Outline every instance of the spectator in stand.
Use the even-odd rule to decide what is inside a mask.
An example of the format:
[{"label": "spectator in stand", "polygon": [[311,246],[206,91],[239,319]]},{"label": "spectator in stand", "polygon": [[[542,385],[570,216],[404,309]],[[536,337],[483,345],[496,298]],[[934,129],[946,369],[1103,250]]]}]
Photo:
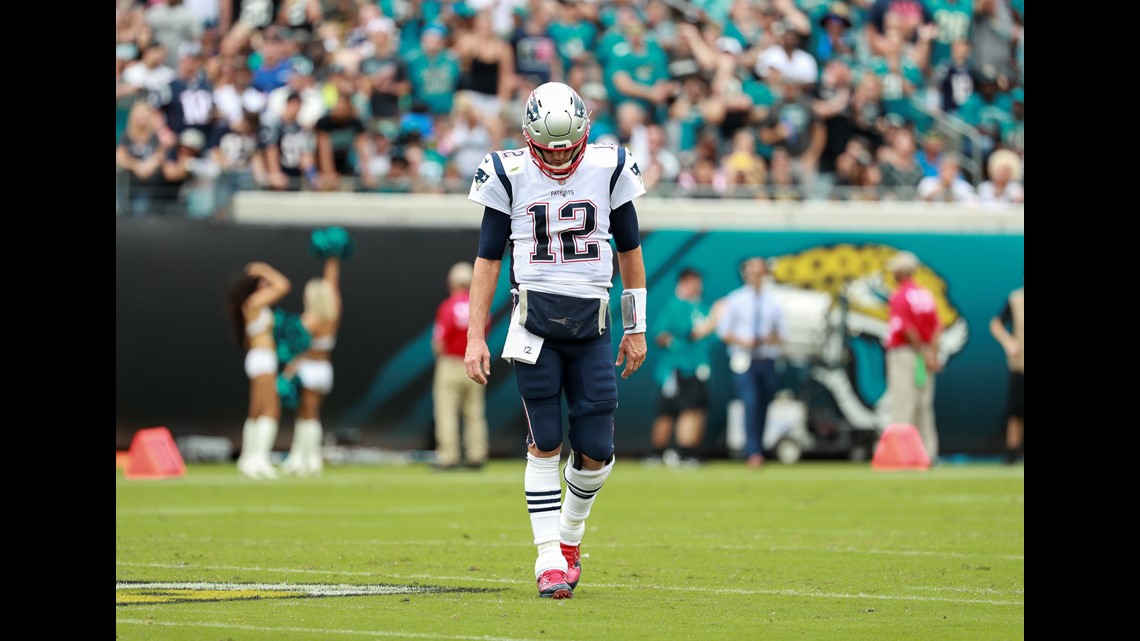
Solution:
[{"label": "spectator in stand", "polygon": [[203,33],[203,24],[181,0],[158,0],[151,3],[146,12],[146,22],[152,32],[154,40],[165,48],[166,56],[165,64],[173,67],[178,64],[178,53],[182,44],[186,42],[197,41]]},{"label": "spectator in stand", "polygon": [[769,110],[768,118],[758,126],[761,143],[784,146],[796,165],[801,176],[814,175],[818,166],[818,160],[826,142],[826,130],[822,120],[813,112],[811,96],[804,91],[805,85],[797,82],[785,81],[780,83],[781,100]]},{"label": "spectator in stand", "polygon": [[123,73],[123,81],[132,86],[139,88],[154,106],[159,106],[168,102],[169,86],[177,75],[174,69],[165,64],[166,56],[166,51],[164,46],[160,44],[152,44],[144,49],[140,60],[127,66]]},{"label": "spectator in stand", "polygon": [[815,188],[822,194],[829,193],[836,180],[836,159],[846,148],[848,140],[855,134],[852,109],[854,92],[851,68],[842,58],[834,58],[825,63],[820,81],[815,87],[811,110],[823,123],[825,131],[825,141],[818,163]]},{"label": "spectator in stand", "polygon": [[727,181],[723,173],[719,170],[717,161],[707,156],[701,156],[696,159],[691,170],[683,170],[678,180],[678,186],[682,195],[694,198],[720,198],[724,196],[727,186]]},{"label": "spectator in stand", "polygon": [[819,2],[816,23],[818,27],[812,29],[806,48],[814,57],[821,67],[834,60],[840,60],[846,62],[853,61],[857,44],[857,35],[853,28],[851,9],[845,1],[833,1],[831,2]]},{"label": "spectator in stand", "polygon": [[[469,28],[458,35],[453,50],[458,56],[461,73],[457,87],[480,114],[499,114],[511,99],[515,83],[514,62],[514,48],[493,33],[491,15],[486,11],[475,14],[471,19]],[[477,168],[477,164],[471,167],[471,174]]]},{"label": "spectator in stand", "polygon": [[373,123],[380,122],[388,123],[392,126],[398,125],[400,114],[400,101],[411,92],[411,84],[409,79],[407,66],[399,54],[396,45],[398,33],[394,24],[389,21],[379,21],[369,27],[369,40],[372,46],[372,53],[360,63],[360,73],[368,79],[371,116]]},{"label": "spectator in stand", "polygon": [[288,56],[289,49],[284,37],[280,28],[274,25],[267,28],[261,33],[260,41],[255,50],[260,56],[260,63],[254,71],[251,84],[256,89],[266,95],[278,88],[286,85],[291,72],[292,62]]},{"label": "spectator in stand", "polygon": [[315,144],[312,130],[300,124],[299,119],[303,101],[299,94],[293,93],[288,96],[283,110],[278,120],[261,127],[261,141],[265,156],[267,187],[273,190],[298,191],[306,184],[311,188],[316,188],[317,171],[314,152]]},{"label": "spectator in stand", "polygon": [[[550,24],[549,32],[556,44],[562,69],[567,70],[593,62],[595,46],[598,35],[597,25],[587,17],[587,3],[570,0],[559,0],[558,17]],[[570,86],[582,86],[571,84]]]},{"label": "spectator in stand", "polygon": [[[716,128],[723,152],[727,152],[729,144],[738,130],[745,127],[752,128],[767,119],[773,105],[777,103],[781,85],[779,72],[774,68],[769,71],[763,82],[758,81],[748,68],[740,64],[740,52],[736,41],[730,38],[720,38],[715,53],[714,74],[712,78],[712,92],[722,107],[723,111]],[[764,145],[757,149],[763,155],[770,154],[770,146]],[[694,42],[694,46],[700,51],[700,45]]]},{"label": "spectator in stand", "polygon": [[217,203],[219,216],[227,220],[232,213],[232,200],[235,193],[240,190],[255,190],[266,183],[265,168],[259,135],[260,119],[258,114],[248,111],[237,124],[232,126],[225,123],[219,123],[215,129],[209,145],[216,165],[220,173],[217,180]]},{"label": "spectator in stand", "polygon": [[169,151],[162,167],[162,173],[166,184],[160,191],[159,200],[166,200],[166,207],[171,211],[197,218],[205,218],[214,214],[215,188],[215,172],[212,161],[202,161],[207,141],[206,135],[196,128],[187,128],[181,132],[177,145]]},{"label": "spectator in stand", "polygon": [[675,89],[668,72],[668,59],[663,50],[646,39],[644,26],[632,23],[625,28],[627,40],[624,46],[618,46],[604,71],[613,86],[606,88],[613,97],[611,101],[618,110],[624,102],[633,102],[643,108],[649,122],[662,122],[667,112],[667,105],[674,95]]},{"label": "spectator in stand", "polygon": [[[549,19],[544,8],[539,5],[533,13],[521,8],[516,8],[516,14],[521,20],[521,24],[514,30],[509,39],[514,51],[516,75],[529,76],[536,87],[554,79],[563,78],[565,73],[557,52],[557,44],[551,36],[548,27]],[[525,101],[530,93],[520,98]]]},{"label": "spectator in stand", "polygon": [[976,69],[992,67],[1003,89],[1007,89],[1015,76],[1014,43],[1015,27],[1008,0],[974,0],[974,19],[970,35],[973,52],[973,62]]},{"label": "spectator in stand", "polygon": [[868,13],[865,28],[866,39],[873,55],[882,55],[889,46],[884,39],[887,32],[887,24],[895,24],[900,28],[904,42],[913,43],[917,41],[919,26],[932,24],[933,18],[928,6],[921,0],[872,0]]},{"label": "spectator in stand", "polygon": [[146,22],[146,8],[134,0],[118,0],[116,12],[116,33],[117,55],[132,60],[137,59],[139,55],[153,40],[152,32]]},{"label": "spectator in stand", "polygon": [[1002,128],[1002,143],[1004,147],[1014,150],[1021,156],[1024,152],[1024,123],[1023,88],[1015,87],[1010,93],[1012,103],[1011,120]]},{"label": "spectator in stand", "polygon": [[204,134],[208,131],[214,116],[213,89],[204,72],[202,51],[198,43],[191,41],[180,49],[177,76],[171,83],[168,92],[169,98],[163,107],[167,126],[177,134],[187,128],[193,128]]},{"label": "spectator in stand", "polygon": [[245,112],[261,113],[266,105],[264,94],[251,86],[252,73],[247,67],[236,61],[227,61],[222,63],[219,69],[219,78],[214,84],[213,102],[218,115],[231,126],[235,125],[242,119]]},{"label": "spectator in stand", "polygon": [[648,145],[647,114],[639,103],[630,101],[621,103],[617,108],[617,118],[615,134],[616,138],[616,143],[626,147],[633,153],[635,158],[643,158],[647,155]]},{"label": "spectator in stand", "polygon": [[[909,52],[901,28],[890,26],[880,40],[879,56],[872,58],[867,65],[868,70],[880,78],[882,90],[881,99],[884,112],[897,114],[903,118],[914,120],[916,111],[910,104],[912,98],[923,84],[923,72],[919,64]],[[921,38],[927,45],[934,32],[930,29],[920,29]]]},{"label": "spectator in stand", "polygon": [[164,142],[159,133],[160,116],[148,101],[138,101],[132,105],[127,126],[118,144],[116,153],[118,170],[126,175],[119,177],[118,205],[120,214],[125,213],[131,216],[142,216],[150,213],[151,202],[162,181],[161,166],[167,150],[174,142],[169,138]]},{"label": "spectator in stand", "polygon": [[677,123],[678,137],[673,141],[680,156],[688,155],[695,147],[701,131],[707,127],[718,127],[725,117],[725,105],[720,96],[712,92],[709,82],[696,73],[685,76],[681,81],[681,92],[670,108],[670,123]]},{"label": "spectator in stand", "polygon": [[889,146],[881,148],[878,166],[885,198],[893,200],[914,200],[919,182],[925,177],[923,170],[916,162],[916,146],[913,132],[910,128],[904,127],[897,130],[891,137]]},{"label": "spectator in stand", "polygon": [[764,195],[763,187],[766,181],[767,168],[764,161],[756,152],[756,141],[751,129],[745,128],[737,131],[733,138],[731,152],[722,159],[721,169],[726,178],[728,195],[739,197],[755,197]]},{"label": "spectator in stand", "polygon": [[850,118],[853,134],[862,136],[868,140],[872,148],[877,150],[883,143],[885,126],[885,113],[881,102],[882,86],[880,78],[876,74],[863,72],[857,83],[852,100]]},{"label": "spectator in stand", "polygon": [[[1000,142],[1002,130],[1012,123],[1012,102],[1008,94],[1000,90],[1001,79],[996,69],[990,65],[979,67],[974,91],[958,109],[957,116],[970,125],[976,128],[982,135],[981,152],[985,158]],[[973,151],[969,138],[963,152],[972,155]]]},{"label": "spectator in stand", "polygon": [[[609,101],[607,92],[602,82],[587,82],[579,86],[579,94],[584,102],[588,113],[591,117],[591,126],[589,136],[589,143],[596,143],[606,136],[615,137],[616,126],[613,113]],[[501,144],[496,148],[504,148],[505,146]]]},{"label": "spectator in stand", "polygon": [[428,113],[434,116],[444,116],[451,112],[460,74],[460,65],[454,54],[445,49],[446,28],[438,24],[431,24],[424,28],[420,40],[420,50],[407,61],[409,78],[411,83],[413,100],[421,102],[426,105]]},{"label": "spectator in stand", "polygon": [[1020,182],[1022,160],[1015,152],[1007,149],[1000,149],[993,152],[988,159],[987,167],[989,175],[989,179],[978,186],[979,202],[984,205],[997,206],[1013,204],[1020,204],[1024,202],[1023,188]]},{"label": "spectator in stand", "polygon": [[939,173],[939,168],[945,155],[944,137],[936,130],[930,130],[923,135],[920,149],[916,154],[916,162],[923,172],[924,177],[937,177]]},{"label": "spectator in stand", "polygon": [[644,158],[642,170],[643,183],[648,190],[663,182],[668,185],[674,185],[680,172],[680,161],[669,147],[666,130],[661,125],[653,124],[646,127],[648,146],[647,154],[636,156]]},{"label": "spectator in stand", "polygon": [[972,203],[977,200],[975,190],[961,175],[959,162],[955,154],[947,153],[942,158],[937,176],[924,178],[919,182],[917,190],[920,199],[927,202],[966,203]]},{"label": "spectator in stand", "polygon": [[499,127],[495,111],[488,114],[479,110],[467,93],[456,98],[452,120],[452,125],[441,146],[450,158],[450,164],[454,166],[459,176],[465,177],[473,176],[484,158],[493,150],[498,148],[495,144],[495,139],[487,122],[495,122],[495,127]]},{"label": "spectator in stand", "polygon": [[970,68],[970,49],[969,40],[962,38],[951,43],[950,54],[935,70],[934,84],[938,87],[940,95],[940,107],[944,112],[953,113],[970,97],[974,90],[974,83],[973,74]]},{"label": "spectator in stand", "polygon": [[774,201],[801,201],[806,198],[798,177],[795,173],[790,156],[784,147],[776,147],[773,151],[770,161],[766,187],[768,198]]},{"label": "spectator in stand", "polygon": [[837,173],[836,188],[833,193],[833,199],[853,201],[858,200],[877,200],[881,176],[870,149],[869,142],[864,138],[857,136],[850,139],[844,152],[836,159]]},{"label": "spectator in stand", "polygon": [[937,33],[932,43],[929,62],[931,68],[937,68],[952,57],[955,43],[962,41],[967,41],[970,35],[974,10],[974,0],[927,0],[927,5],[931,12],[934,24],[937,25]]},{"label": "spectator in stand", "polygon": [[[314,128],[316,135],[316,161],[318,173],[318,188],[323,191],[354,191],[357,186],[357,173],[365,187],[375,186],[372,178],[367,131],[362,121],[358,116],[349,93],[345,92],[337,95],[335,106],[328,114],[318,120]],[[352,157],[355,151],[355,163]]]},{"label": "spectator in stand", "polygon": [[327,110],[322,90],[317,85],[313,75],[313,66],[306,58],[294,58],[286,86],[278,88],[268,94],[263,112],[263,123],[270,124],[280,120],[289,98],[295,95],[301,99],[301,105],[295,119],[301,126],[311,129]]},{"label": "spectator in stand", "polygon": [[776,23],[773,27],[773,34],[779,38],[779,44],[770,47],[762,52],[756,61],[755,72],[758,77],[766,77],[770,68],[779,71],[785,84],[814,85],[818,80],[818,64],[813,56],[801,48],[802,35],[793,22],[786,19]]}]

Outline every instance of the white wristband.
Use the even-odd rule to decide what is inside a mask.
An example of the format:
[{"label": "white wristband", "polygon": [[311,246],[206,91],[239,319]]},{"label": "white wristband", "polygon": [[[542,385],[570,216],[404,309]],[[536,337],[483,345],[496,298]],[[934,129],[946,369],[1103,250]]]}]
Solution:
[{"label": "white wristband", "polygon": [[646,288],[624,289],[621,298],[621,306],[624,333],[646,333],[646,304],[647,292]]}]

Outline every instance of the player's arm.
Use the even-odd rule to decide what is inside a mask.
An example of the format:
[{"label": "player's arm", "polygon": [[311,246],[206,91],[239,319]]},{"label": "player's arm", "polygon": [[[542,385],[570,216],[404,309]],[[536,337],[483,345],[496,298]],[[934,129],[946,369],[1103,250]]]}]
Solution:
[{"label": "player's arm", "polygon": [[616,208],[611,214],[611,230],[617,251],[619,273],[623,286],[623,296],[622,313],[624,334],[619,346],[615,366],[625,365],[621,375],[624,380],[641,367],[647,356],[645,308],[646,304],[646,277],[636,211],[633,202],[629,201]]},{"label": "player's arm", "polygon": [[486,341],[487,329],[486,325],[490,315],[490,309],[501,270],[502,257],[510,235],[510,216],[504,212],[486,206],[480,231],[479,249],[473,267],[473,275],[469,295],[469,314],[467,344],[464,361],[468,377],[481,384],[486,384],[490,373],[490,353]]},{"label": "player's arm", "polygon": [[431,350],[434,357],[438,358],[442,351],[443,344],[442,339],[444,332],[443,314],[445,305],[441,304],[437,308],[433,324],[431,342]]},{"label": "player's arm", "polygon": [[1007,301],[998,316],[993,317],[990,322],[989,327],[991,334],[1003,348],[1008,355],[1012,356],[1017,347],[1015,339],[1011,332],[1007,328],[1007,324],[1012,323],[1012,310],[1007,299]]}]

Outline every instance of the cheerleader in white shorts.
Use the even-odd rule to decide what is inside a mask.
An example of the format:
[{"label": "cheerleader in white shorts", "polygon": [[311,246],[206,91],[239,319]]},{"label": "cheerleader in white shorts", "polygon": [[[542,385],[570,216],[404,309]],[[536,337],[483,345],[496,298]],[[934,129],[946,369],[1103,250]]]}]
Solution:
[{"label": "cheerleader in white shorts", "polygon": [[273,337],[274,315],[271,308],[290,291],[291,284],[285,276],[264,262],[252,262],[247,265],[243,274],[231,286],[227,300],[230,315],[239,343],[246,352],[244,367],[250,382],[249,410],[243,427],[241,451],[238,461],[238,471],[251,478],[277,478],[270,457],[276,437],[281,413],[280,399],[276,385],[278,364],[275,341]]}]

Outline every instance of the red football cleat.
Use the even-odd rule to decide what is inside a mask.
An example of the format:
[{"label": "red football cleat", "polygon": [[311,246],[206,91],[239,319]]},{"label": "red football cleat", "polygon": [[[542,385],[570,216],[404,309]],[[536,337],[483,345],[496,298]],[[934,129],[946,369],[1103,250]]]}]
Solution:
[{"label": "red football cleat", "polygon": [[557,599],[572,598],[573,594],[571,585],[568,583],[566,573],[559,569],[551,569],[544,572],[537,580],[537,584],[540,597]]},{"label": "red football cleat", "polygon": [[572,546],[565,543],[560,543],[561,551],[567,562],[568,568],[566,574],[568,583],[573,590],[578,586],[581,573],[580,558],[580,546]]}]

